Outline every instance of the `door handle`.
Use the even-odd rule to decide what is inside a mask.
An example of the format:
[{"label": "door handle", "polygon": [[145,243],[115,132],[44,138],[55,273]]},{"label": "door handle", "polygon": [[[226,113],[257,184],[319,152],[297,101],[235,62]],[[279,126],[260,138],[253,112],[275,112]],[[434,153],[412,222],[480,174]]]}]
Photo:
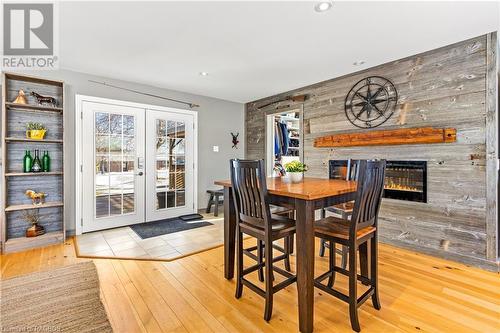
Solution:
[{"label": "door handle", "polygon": [[143,171],[140,171],[136,174],[139,176],[143,176],[144,172],[143,174]]}]

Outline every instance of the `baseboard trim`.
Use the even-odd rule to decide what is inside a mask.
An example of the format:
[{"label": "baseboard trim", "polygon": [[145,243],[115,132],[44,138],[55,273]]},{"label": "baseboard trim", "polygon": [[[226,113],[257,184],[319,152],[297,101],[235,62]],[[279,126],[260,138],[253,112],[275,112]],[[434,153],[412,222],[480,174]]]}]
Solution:
[{"label": "baseboard trim", "polygon": [[382,243],[410,250],[416,252],[447,260],[453,261],[469,266],[478,268],[497,273],[500,273],[500,261],[492,261],[485,259],[463,255],[455,253],[447,252],[429,248],[422,247],[415,244],[411,244],[404,242],[386,238],[379,234],[379,241]]}]

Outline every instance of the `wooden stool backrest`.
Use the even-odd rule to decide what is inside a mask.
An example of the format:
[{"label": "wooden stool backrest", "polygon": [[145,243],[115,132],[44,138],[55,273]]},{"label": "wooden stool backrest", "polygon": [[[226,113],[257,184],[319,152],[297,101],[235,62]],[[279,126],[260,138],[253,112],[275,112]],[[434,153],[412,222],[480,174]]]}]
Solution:
[{"label": "wooden stool backrest", "polygon": [[358,183],[353,212],[351,220],[351,236],[355,236],[358,230],[368,226],[376,225],[378,215],[384,188],[384,181],[386,162],[385,160],[370,161],[360,160],[358,163],[358,176],[357,183]]},{"label": "wooden stool backrest", "polygon": [[233,196],[237,218],[237,223],[245,223],[269,230],[271,218],[266,181],[266,177],[264,167],[264,160],[245,160],[231,159],[230,163],[231,179]]}]

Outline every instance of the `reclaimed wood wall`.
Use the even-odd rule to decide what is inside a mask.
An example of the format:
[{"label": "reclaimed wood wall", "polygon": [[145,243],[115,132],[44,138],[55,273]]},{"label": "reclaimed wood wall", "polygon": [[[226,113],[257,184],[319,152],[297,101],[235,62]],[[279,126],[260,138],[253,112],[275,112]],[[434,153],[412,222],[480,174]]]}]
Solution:
[{"label": "reclaimed wood wall", "polygon": [[[498,158],[498,152],[490,147],[499,138],[487,126],[487,112],[488,108],[487,87],[488,70],[497,74],[496,64],[488,63],[488,50],[496,47],[496,32],[375,67],[345,76],[248,103],[246,107],[246,158],[265,158],[265,115],[276,112],[276,108],[290,109],[304,107],[304,158],[309,167],[308,176],[328,178],[328,159],[366,159],[381,158],[391,160],[428,160],[428,203],[417,203],[385,199],[380,213],[380,241],[451,259],[491,268],[496,258],[496,221],[490,221],[497,208],[490,200],[487,208],[487,189],[486,168],[492,163],[487,156],[487,147],[492,159]],[[347,119],[344,112],[344,99],[350,88],[359,80],[369,75],[379,75],[389,79],[395,84],[400,97],[393,117],[375,130],[414,127],[449,127],[457,129],[457,141],[453,143],[391,146],[320,148],[313,148],[314,138],[327,135],[363,131],[353,126]],[[304,103],[280,103],[258,110],[260,105],[279,100],[286,95],[310,94],[310,98]],[[495,106],[488,118],[489,122],[496,121],[491,127],[498,130],[498,120]]]}]

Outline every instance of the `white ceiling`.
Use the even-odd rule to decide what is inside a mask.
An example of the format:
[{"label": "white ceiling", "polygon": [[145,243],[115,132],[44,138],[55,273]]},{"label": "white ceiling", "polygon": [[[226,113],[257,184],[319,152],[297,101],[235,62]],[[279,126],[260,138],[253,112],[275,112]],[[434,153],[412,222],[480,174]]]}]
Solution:
[{"label": "white ceiling", "polygon": [[[328,79],[480,35],[498,29],[499,4],[495,2],[347,2],[335,1],[332,10],[318,14],[313,8],[316,1],[300,2],[138,2],[63,2],[60,7],[61,67],[68,69],[239,102],[246,102]],[[352,66],[357,59],[367,61],[363,66]],[[204,70],[210,74],[204,78],[198,74]]]}]

